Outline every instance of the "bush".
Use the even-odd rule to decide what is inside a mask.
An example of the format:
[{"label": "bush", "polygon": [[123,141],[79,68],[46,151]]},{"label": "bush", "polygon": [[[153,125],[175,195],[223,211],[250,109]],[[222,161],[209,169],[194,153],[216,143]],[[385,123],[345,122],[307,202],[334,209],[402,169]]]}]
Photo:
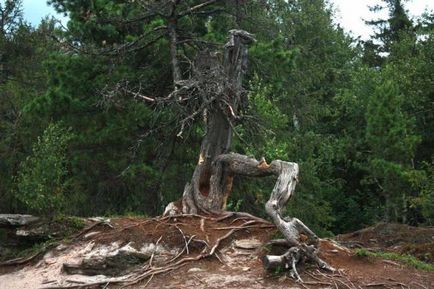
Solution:
[{"label": "bush", "polygon": [[34,145],[31,154],[20,165],[17,180],[17,197],[29,210],[45,216],[52,217],[62,212],[65,207],[65,193],[68,187],[67,174],[68,176],[67,166],[66,149],[73,135],[69,129],[65,129],[59,124],[50,124]]}]

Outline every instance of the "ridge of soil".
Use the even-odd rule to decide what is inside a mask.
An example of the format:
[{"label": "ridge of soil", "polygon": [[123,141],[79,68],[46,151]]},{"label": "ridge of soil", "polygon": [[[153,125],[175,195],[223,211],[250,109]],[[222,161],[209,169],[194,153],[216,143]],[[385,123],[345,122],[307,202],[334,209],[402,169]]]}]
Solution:
[{"label": "ridge of soil", "polygon": [[[342,288],[349,289],[372,288],[414,288],[425,289],[434,288],[434,273],[417,270],[400,263],[372,257],[357,257],[352,250],[342,246],[334,240],[324,239],[320,241],[320,257],[339,270],[334,273],[325,272],[311,266],[299,272],[305,283],[297,283],[283,272],[264,272],[260,258],[271,251],[265,243],[277,235],[277,231],[270,223],[255,221],[246,216],[233,216],[222,219],[190,215],[170,218],[156,218],[150,219],[135,217],[125,217],[112,219],[110,224],[95,223],[63,244],[47,252],[41,260],[23,265],[0,269],[0,289],[49,288],[163,288],[180,288],[226,288],[230,289],[247,288],[259,289],[268,288]],[[102,275],[92,276],[68,275],[62,271],[62,263],[70,263],[78,260],[83,253],[95,246],[108,246],[114,243],[129,245],[137,249],[145,244],[158,243],[169,249],[178,250],[181,254],[177,259],[188,258],[195,259],[204,248],[203,241],[210,247],[217,245],[214,255],[204,258],[183,262],[159,274],[151,274],[131,285],[124,287],[122,283],[118,283],[119,278],[108,278]],[[352,236],[346,235],[337,236],[343,242],[357,242],[377,238],[377,245],[387,241],[384,234],[379,237],[375,235],[382,227],[368,230]],[[251,240],[264,244],[256,249],[239,248],[235,242],[240,240]],[[153,264],[153,266],[164,269],[167,264]],[[428,237],[420,237],[423,242],[428,241]],[[140,272],[141,268],[135,268],[135,273]],[[93,286],[87,285],[91,283],[99,283]],[[414,229],[408,228],[409,232]]]},{"label": "ridge of soil", "polygon": [[351,233],[338,235],[335,239],[350,248],[367,248],[373,251],[395,252],[401,254],[407,254],[412,255],[425,262],[434,264],[434,228],[430,227],[416,227],[403,224],[398,224],[378,223],[378,224]]}]

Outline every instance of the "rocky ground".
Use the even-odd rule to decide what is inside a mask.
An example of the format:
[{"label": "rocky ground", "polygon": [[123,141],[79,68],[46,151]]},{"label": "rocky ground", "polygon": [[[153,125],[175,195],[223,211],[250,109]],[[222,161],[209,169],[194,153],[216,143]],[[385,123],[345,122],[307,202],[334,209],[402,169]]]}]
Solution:
[{"label": "rocky ground", "polygon": [[[335,240],[321,240],[320,256],[338,270],[334,273],[321,271],[313,267],[300,268],[303,283],[297,283],[282,270],[266,273],[262,267],[261,256],[280,249],[265,244],[278,235],[273,225],[263,220],[247,215],[230,215],[225,218],[190,216],[185,216],[148,219],[123,217],[110,220],[86,220],[87,228],[61,242],[53,244],[53,247],[36,257],[20,264],[19,260],[1,264],[0,269],[0,289],[49,288],[239,288],[342,288],[350,289],[371,288],[416,288],[425,289],[434,288],[434,273],[415,269],[396,261],[384,260],[377,257],[359,257],[350,247],[367,247],[371,250],[391,250],[406,252],[403,248],[409,245],[425,244],[421,247],[432,245],[434,229],[424,229],[380,224],[374,227],[350,234],[338,236]],[[423,255],[431,258],[426,251]]]}]

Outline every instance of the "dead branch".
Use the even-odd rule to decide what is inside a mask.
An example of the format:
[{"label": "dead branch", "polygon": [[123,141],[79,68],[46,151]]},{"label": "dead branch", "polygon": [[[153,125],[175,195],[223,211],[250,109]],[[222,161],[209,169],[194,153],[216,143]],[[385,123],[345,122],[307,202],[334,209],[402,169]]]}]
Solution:
[{"label": "dead branch", "polygon": [[182,17],[186,15],[194,12],[201,9],[218,2],[221,0],[210,0],[205,2],[204,2],[195,6],[191,7],[184,11],[179,13],[179,17]]}]

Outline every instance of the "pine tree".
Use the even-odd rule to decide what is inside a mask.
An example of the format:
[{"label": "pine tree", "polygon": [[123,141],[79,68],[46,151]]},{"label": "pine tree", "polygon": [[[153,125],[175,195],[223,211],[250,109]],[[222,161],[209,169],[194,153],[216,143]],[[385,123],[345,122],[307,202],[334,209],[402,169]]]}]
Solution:
[{"label": "pine tree", "polygon": [[383,4],[370,7],[370,11],[377,12],[388,10],[388,18],[368,21],[365,23],[374,27],[375,33],[371,40],[364,42],[365,50],[365,62],[371,66],[379,66],[383,64],[385,57],[392,53],[393,55],[393,47],[397,45],[402,40],[410,36],[411,36],[415,42],[414,31],[414,25],[408,15],[408,11],[405,9],[404,4],[408,0],[382,0]]},{"label": "pine tree", "polygon": [[412,161],[414,156],[415,148],[420,139],[413,131],[414,127],[414,120],[406,115],[403,109],[403,96],[400,92],[398,87],[393,80],[388,78],[385,72],[377,86],[368,103],[366,115],[366,139],[371,151],[369,158],[368,167],[371,181],[378,186],[385,201],[384,205],[385,207],[384,217],[386,222],[395,222],[399,221],[406,222],[407,218],[407,196],[409,195],[411,188],[406,176],[410,171],[414,169]]}]

